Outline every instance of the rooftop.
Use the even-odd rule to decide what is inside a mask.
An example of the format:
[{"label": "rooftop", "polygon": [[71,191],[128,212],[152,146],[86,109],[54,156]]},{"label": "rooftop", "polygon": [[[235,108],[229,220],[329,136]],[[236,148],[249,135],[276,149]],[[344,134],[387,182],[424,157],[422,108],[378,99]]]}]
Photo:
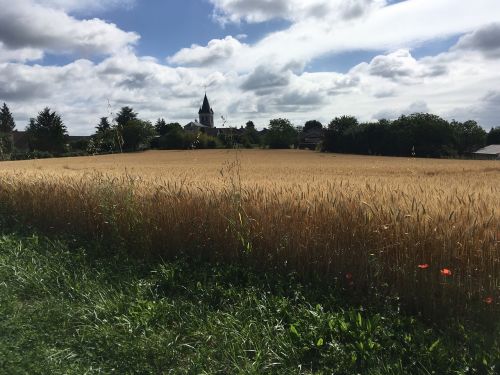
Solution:
[{"label": "rooftop", "polygon": [[483,148],[475,152],[474,154],[494,155],[499,155],[500,153],[500,145],[490,145],[488,146]]}]

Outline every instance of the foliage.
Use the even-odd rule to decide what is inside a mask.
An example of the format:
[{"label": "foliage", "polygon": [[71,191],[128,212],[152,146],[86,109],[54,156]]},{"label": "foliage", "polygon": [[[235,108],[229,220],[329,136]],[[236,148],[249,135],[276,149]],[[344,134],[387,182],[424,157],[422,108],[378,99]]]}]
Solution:
[{"label": "foliage", "polygon": [[269,129],[266,135],[266,143],[270,148],[275,149],[288,149],[292,145],[296,144],[298,135],[296,130],[288,119],[282,119],[280,118],[271,120],[269,125]]},{"label": "foliage", "polygon": [[319,121],[315,120],[311,120],[306,122],[302,130],[304,131],[302,132],[306,132],[313,129],[323,129],[323,125]]},{"label": "foliage", "polygon": [[260,138],[259,133],[256,129],[254,124],[252,121],[248,121],[246,124],[240,143],[244,145],[244,147],[249,148],[253,147],[254,145],[258,145],[262,142]]},{"label": "foliage", "polygon": [[0,110],[0,133],[9,133],[13,131],[16,125],[13,117],[6,103],[2,103],[4,104]]},{"label": "foliage", "polygon": [[14,150],[13,141],[11,133],[0,133],[0,160],[9,160],[11,159],[11,155]]},{"label": "foliage", "polygon": [[343,116],[334,118],[330,123],[325,133],[325,137],[323,145],[325,151],[336,152],[348,152],[350,146],[347,141],[352,135],[347,132],[353,130],[358,126],[358,122],[356,118],[352,116]]},{"label": "foliage", "polygon": [[119,150],[120,144],[119,142],[122,138],[116,126],[113,127],[109,122],[108,117],[102,117],[99,123],[96,128],[96,133],[92,137],[87,147],[87,151],[92,154],[107,153]]},{"label": "foliage", "polygon": [[101,117],[99,124],[96,127],[96,133],[99,134],[103,134],[111,130],[111,125],[108,120],[108,117]]},{"label": "foliage", "polygon": [[31,150],[46,151],[52,153],[62,153],[66,150],[67,130],[60,116],[55,111],[51,111],[48,107],[39,113],[36,119],[31,119],[26,131],[28,133],[30,148]]},{"label": "foliage", "polygon": [[456,137],[454,146],[459,155],[464,155],[469,154],[474,152],[486,145],[487,138],[487,134],[483,128],[479,126],[476,121],[471,120],[461,123],[455,121],[451,122],[451,127],[452,126]]},{"label": "foliage", "polygon": [[500,127],[495,127],[491,129],[490,130],[487,136],[487,143],[488,145],[495,144],[500,144]]},{"label": "foliage", "polygon": [[369,154],[396,156],[442,157],[468,154],[484,146],[486,139],[486,132],[474,121],[467,121],[463,123],[454,121],[450,123],[436,115],[424,113],[417,113],[409,115],[404,115],[394,121],[382,120],[372,123],[359,124],[356,118],[345,116],[332,120],[325,134],[323,150],[333,152]]},{"label": "foliage", "polygon": [[115,119],[116,124],[120,127],[124,127],[125,126],[131,121],[139,119],[138,118],[138,114],[130,107],[126,106],[121,108],[121,109],[116,116]]},{"label": "foliage", "polygon": [[498,321],[493,321],[489,329],[466,322],[449,321],[441,328],[400,312],[398,304],[393,299],[370,303],[357,300],[346,292],[324,285],[300,283],[293,274],[283,277],[257,272],[251,269],[220,264],[212,265],[192,259],[181,258],[173,262],[146,264],[132,260],[118,251],[113,254],[95,244],[81,245],[73,240],[56,240],[34,235],[11,234],[0,237],[0,334],[0,360],[2,371],[7,374],[159,373],[254,374],[464,374],[468,373],[495,374],[498,370],[500,354]]},{"label": "foliage", "polygon": [[130,120],[124,125],[118,125],[118,128],[121,134],[123,141],[123,150],[128,151],[135,151],[148,148],[151,140],[155,133],[153,125],[149,122],[136,119]]}]

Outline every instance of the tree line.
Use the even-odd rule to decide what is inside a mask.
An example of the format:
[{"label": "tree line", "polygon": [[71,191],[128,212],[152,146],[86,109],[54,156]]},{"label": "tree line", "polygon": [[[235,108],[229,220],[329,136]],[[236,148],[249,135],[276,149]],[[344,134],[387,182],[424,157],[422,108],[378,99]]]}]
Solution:
[{"label": "tree line", "polygon": [[[36,117],[30,119],[26,128],[30,157],[41,157],[140,151],[148,149],[179,149],[230,148],[234,147],[283,149],[300,146],[308,135],[314,134],[316,141],[315,146],[319,151],[394,156],[453,157],[469,154],[488,144],[500,144],[500,127],[492,128],[488,133],[476,122],[471,120],[463,122],[449,121],[435,115],[424,113],[404,115],[395,120],[381,120],[374,122],[361,123],[353,116],[336,117],[326,127],[317,120],[308,121],[302,126],[295,126],[287,119],[272,119],[266,128],[259,131],[251,120],[244,127],[195,132],[186,131],[178,122],[169,123],[163,118],[158,119],[155,124],[141,119],[132,107],[124,106],[114,117],[101,117],[92,136],[70,142],[67,130],[60,115],[48,108],[43,109]],[[16,125],[8,106],[4,103],[0,110],[0,152],[2,159],[15,158],[16,152],[14,147],[12,133]]]}]

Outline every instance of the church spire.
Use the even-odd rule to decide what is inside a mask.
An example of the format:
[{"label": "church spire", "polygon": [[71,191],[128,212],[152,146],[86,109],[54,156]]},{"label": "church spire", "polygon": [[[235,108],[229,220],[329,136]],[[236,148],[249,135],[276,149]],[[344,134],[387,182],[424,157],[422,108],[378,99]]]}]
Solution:
[{"label": "church spire", "polygon": [[202,106],[199,111],[199,122],[204,125],[210,127],[214,127],[214,112],[210,106],[207,96],[205,91],[205,95],[204,97]]},{"label": "church spire", "polygon": [[201,108],[199,114],[212,114],[214,113],[211,107],[210,106],[206,93],[205,94],[202,107]]}]

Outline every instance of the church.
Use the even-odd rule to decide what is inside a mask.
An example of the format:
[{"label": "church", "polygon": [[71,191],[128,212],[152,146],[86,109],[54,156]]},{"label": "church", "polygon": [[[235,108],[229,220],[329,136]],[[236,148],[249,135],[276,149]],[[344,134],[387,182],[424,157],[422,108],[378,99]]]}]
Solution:
[{"label": "church", "polygon": [[184,127],[185,130],[189,132],[197,132],[201,131],[211,133],[215,130],[214,121],[214,112],[210,105],[209,101],[207,97],[206,92],[201,106],[198,113],[200,119],[191,122]]}]

